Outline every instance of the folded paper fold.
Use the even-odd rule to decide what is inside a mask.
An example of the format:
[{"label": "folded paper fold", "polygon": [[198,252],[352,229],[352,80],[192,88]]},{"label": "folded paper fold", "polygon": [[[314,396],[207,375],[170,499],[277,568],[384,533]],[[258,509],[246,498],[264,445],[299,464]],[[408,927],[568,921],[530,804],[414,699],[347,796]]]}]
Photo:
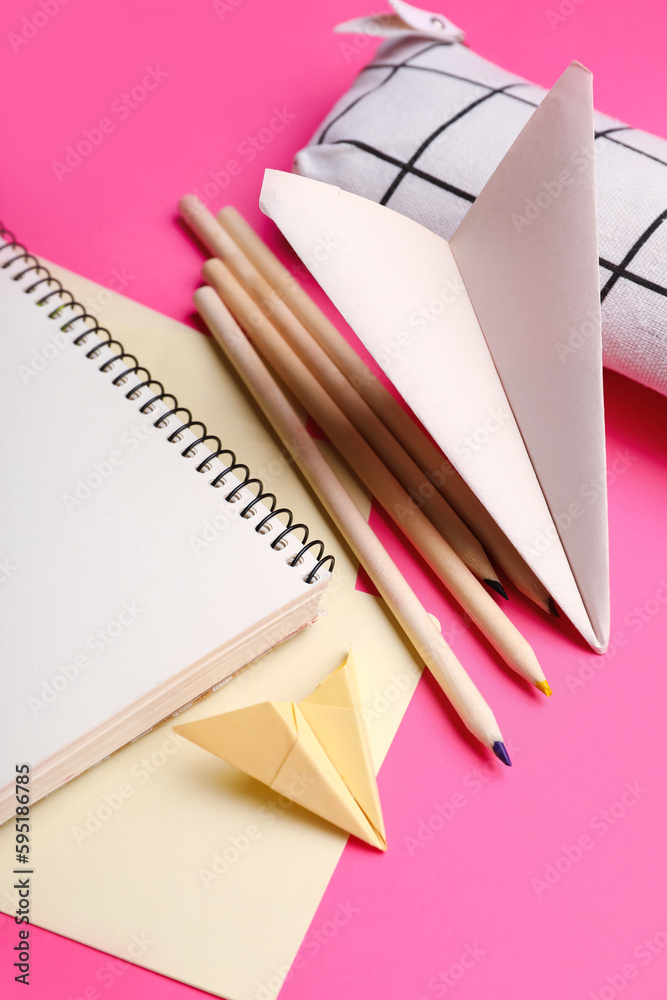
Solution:
[{"label": "folded paper fold", "polygon": [[267,702],[175,727],[177,733],[267,785],[280,794],[380,850],[386,850],[385,831],[353,660],[351,652],[346,661],[301,703]]},{"label": "folded paper fold", "polygon": [[573,62],[539,106],[448,243],[398,212],[324,183],[277,171],[266,171],[259,205],[275,222],[387,375],[586,641],[599,652],[605,651],[609,633],[608,551],[600,311],[598,283],[591,74],[582,65]]}]

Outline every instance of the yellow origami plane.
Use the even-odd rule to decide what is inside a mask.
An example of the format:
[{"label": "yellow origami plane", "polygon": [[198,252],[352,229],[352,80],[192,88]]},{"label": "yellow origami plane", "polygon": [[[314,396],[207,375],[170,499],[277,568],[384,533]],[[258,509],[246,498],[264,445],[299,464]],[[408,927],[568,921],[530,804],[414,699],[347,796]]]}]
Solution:
[{"label": "yellow origami plane", "polygon": [[175,727],[175,732],[267,785],[275,791],[382,851],[386,850],[385,830],[352,654],[301,703],[267,702]]}]

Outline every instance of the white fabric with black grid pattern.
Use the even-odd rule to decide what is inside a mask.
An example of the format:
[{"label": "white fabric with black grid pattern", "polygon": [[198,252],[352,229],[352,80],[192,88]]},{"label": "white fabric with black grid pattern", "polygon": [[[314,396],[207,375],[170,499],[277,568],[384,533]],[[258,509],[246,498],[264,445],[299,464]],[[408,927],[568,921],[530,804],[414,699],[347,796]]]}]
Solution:
[{"label": "white fabric with black grid pattern", "polygon": [[[374,200],[408,216],[449,240],[469,207],[546,91],[501,69],[459,43],[444,43],[410,32],[383,42],[371,63],[361,71],[350,91],[338,102],[306,148],[296,155],[294,171]],[[667,142],[596,112],[596,158],[604,365],[667,395]]]}]

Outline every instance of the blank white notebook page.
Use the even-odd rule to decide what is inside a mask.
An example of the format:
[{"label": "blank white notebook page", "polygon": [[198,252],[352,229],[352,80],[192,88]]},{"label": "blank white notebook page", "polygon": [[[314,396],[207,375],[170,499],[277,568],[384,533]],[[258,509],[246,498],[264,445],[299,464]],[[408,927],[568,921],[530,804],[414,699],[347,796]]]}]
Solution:
[{"label": "blank white notebook page", "polygon": [[[172,443],[166,439],[189,419],[182,411],[157,430],[152,424],[176,404],[171,400],[157,402],[150,413],[140,414],[140,406],[161,392],[155,385],[142,388],[135,399],[126,399],[127,391],[150,376],[144,371],[130,374],[123,385],[112,385],[113,378],[134,364],[125,358],[104,374],[98,368],[122,348],[102,348],[94,359],[85,356],[100,340],[91,334],[82,346],[72,344],[80,323],[65,335],[59,329],[71,313],[54,320],[47,315],[61,301],[54,295],[44,307],[35,304],[50,288],[43,284],[38,295],[23,292],[41,276],[35,272],[14,283],[17,265],[0,273],[0,382],[4,413],[0,430],[1,492],[0,599],[4,653],[0,787],[13,779],[15,763],[43,761],[208,654],[290,606],[304,604],[314,587],[304,579],[315,561],[308,556],[300,566],[288,566],[302,542],[288,535],[285,547],[273,549],[270,544],[284,527],[275,518],[269,535],[252,530],[269,511],[259,506],[246,518],[239,515],[258,488],[246,487],[233,504],[225,499],[238,481],[229,472],[219,489],[209,484],[226,466],[224,454],[203,473],[196,472],[209,453],[201,443],[189,458],[181,453],[207,431],[194,425]],[[258,640],[255,656],[272,643]],[[225,427],[213,429],[225,444]]]}]

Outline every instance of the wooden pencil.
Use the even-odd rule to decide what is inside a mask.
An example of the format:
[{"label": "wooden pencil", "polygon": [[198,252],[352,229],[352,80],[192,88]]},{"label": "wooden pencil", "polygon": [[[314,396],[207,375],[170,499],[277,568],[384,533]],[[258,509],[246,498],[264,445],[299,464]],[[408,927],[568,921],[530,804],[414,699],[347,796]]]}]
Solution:
[{"label": "wooden pencil", "polygon": [[251,338],[258,350],[290,391],[303,405],[365,485],[498,652],[513,669],[548,695],[550,690],[536,656],[528,643],[422,512],[411,503],[408,494],[315,378],[220,259],[211,259],[203,266],[204,277],[216,290],[241,327]]},{"label": "wooden pencil", "polygon": [[489,556],[521,593],[557,618],[558,614],[553,598],[471,489],[439,449],[384,386],[296,280],[234,207],[228,205],[218,213],[217,219],[275,290],[275,295],[282,298],[376,413],[476,536]]},{"label": "wooden pencil", "polygon": [[471,733],[494,752],[504,764],[511,764],[498,724],[491,709],[443,638],[434,622],[392,560],[343,485],[310,436],[285,396],[228,310],[212,288],[202,287],[195,294],[195,304],[211,332],[293,458],[354,553],[369,575],[395,618]]},{"label": "wooden pencil", "polygon": [[213,215],[192,196],[186,196],[181,202],[181,210],[203,242],[226,263],[232,273],[248,292],[358,430],[430,520],[472,572],[506,599],[506,593],[480,542],[364,399],[300,320],[292,311]]}]

